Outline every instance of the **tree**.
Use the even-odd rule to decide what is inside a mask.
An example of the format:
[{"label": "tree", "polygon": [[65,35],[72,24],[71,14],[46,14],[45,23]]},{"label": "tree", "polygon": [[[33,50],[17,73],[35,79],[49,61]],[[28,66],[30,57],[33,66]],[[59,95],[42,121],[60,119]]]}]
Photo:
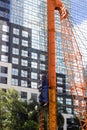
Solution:
[{"label": "tree", "polygon": [[57,121],[58,129],[62,129],[64,124],[64,118],[62,114],[61,113],[61,103],[57,102]]},{"label": "tree", "polygon": [[[38,130],[39,128],[39,111],[41,106],[40,105],[37,101],[33,99],[29,100],[29,102],[25,101],[24,103],[19,97],[19,95],[17,91],[13,89],[7,89],[7,91],[5,92],[0,89],[0,130]],[[46,106],[44,106],[44,126],[45,130],[47,129],[47,123],[48,107]],[[61,118],[58,118],[58,122],[57,122],[60,129],[62,127],[63,123],[63,119],[61,113],[59,113],[59,107],[56,108],[58,108],[57,111],[57,116]]]},{"label": "tree", "polygon": [[6,117],[6,112],[5,105],[6,107],[5,98],[5,93],[6,92],[2,91],[2,89],[0,89],[0,130],[4,130],[4,128]]},{"label": "tree", "polygon": [[35,121],[31,120],[29,120],[25,122],[23,128],[23,130],[39,130],[38,125]]}]

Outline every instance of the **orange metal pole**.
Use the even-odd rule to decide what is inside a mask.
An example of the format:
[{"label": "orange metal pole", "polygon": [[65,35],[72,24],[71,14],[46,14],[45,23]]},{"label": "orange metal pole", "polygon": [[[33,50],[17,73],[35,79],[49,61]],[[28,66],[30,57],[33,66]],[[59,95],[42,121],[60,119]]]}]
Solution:
[{"label": "orange metal pole", "polygon": [[40,111],[40,126],[39,130],[44,130],[43,123],[44,125],[43,120],[43,108],[41,108]]},{"label": "orange metal pole", "polygon": [[49,125],[49,130],[57,130],[56,117],[56,66],[55,55],[56,57],[55,48],[55,18],[54,14],[55,6],[55,1],[53,0],[47,0],[47,7],[48,5],[47,9],[48,25],[48,72],[49,88],[49,123],[48,127]]}]

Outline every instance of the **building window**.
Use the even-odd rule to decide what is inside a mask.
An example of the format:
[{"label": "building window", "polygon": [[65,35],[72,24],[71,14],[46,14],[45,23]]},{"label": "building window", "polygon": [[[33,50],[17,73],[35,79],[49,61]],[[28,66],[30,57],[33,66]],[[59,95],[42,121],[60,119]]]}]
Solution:
[{"label": "building window", "polygon": [[22,46],[28,47],[28,41],[26,40],[22,40]]},{"label": "building window", "polygon": [[31,56],[32,59],[37,59],[38,57],[37,58],[37,53],[33,53],[32,51]]},{"label": "building window", "polygon": [[7,84],[7,77],[1,77],[0,75],[0,83],[5,84]]},{"label": "building window", "polygon": [[25,92],[21,91],[21,98],[25,99],[26,101],[27,99],[27,92]]},{"label": "building window", "polygon": [[22,56],[27,57],[28,57],[28,51],[22,50],[21,53]]},{"label": "building window", "polygon": [[31,62],[31,67],[37,69],[37,63],[35,62]]},{"label": "building window", "polygon": [[9,32],[9,26],[5,25],[2,25],[2,31]]},{"label": "building window", "polygon": [[28,85],[27,81],[23,80],[21,80],[21,86],[25,87],[29,86]]},{"label": "building window", "polygon": [[63,104],[63,98],[61,97],[59,97],[57,98],[59,103]]},{"label": "building window", "polygon": [[63,93],[63,88],[61,87],[57,87],[57,93]]},{"label": "building window", "polygon": [[18,86],[18,79],[16,79],[12,78],[12,85],[17,86]]},{"label": "building window", "polygon": [[22,31],[22,36],[28,38],[28,32],[26,31]]},{"label": "building window", "polygon": [[70,108],[66,108],[66,110],[70,115],[72,113],[72,109]]},{"label": "building window", "polygon": [[21,76],[23,77],[27,77],[28,76],[28,72],[24,70],[21,70]]},{"label": "building window", "polygon": [[40,64],[40,68],[41,70],[45,70],[45,64]]},{"label": "building window", "polygon": [[18,45],[19,43],[19,38],[13,37],[13,43]]},{"label": "building window", "polygon": [[2,34],[2,41],[9,42],[9,36],[4,34]]},{"label": "building window", "polygon": [[63,78],[59,77],[57,77],[57,83],[59,84],[63,84]]},{"label": "building window", "polygon": [[31,72],[31,78],[33,79],[37,79],[37,73]]},{"label": "building window", "polygon": [[31,82],[31,88],[37,88],[37,83],[35,82]]},{"label": "building window", "polygon": [[8,70],[7,67],[1,66],[0,67],[0,73],[7,74]]},{"label": "building window", "polygon": [[12,61],[13,64],[18,64],[18,58],[14,58],[13,56]]},{"label": "building window", "polygon": [[18,76],[18,69],[13,68],[12,71],[12,75],[14,75]]},{"label": "building window", "polygon": [[37,68],[37,63],[35,62],[31,62],[31,67],[33,68]]},{"label": "building window", "polygon": [[66,99],[66,103],[67,105],[71,105],[72,104],[71,99]]},{"label": "building window", "polygon": [[18,35],[19,35],[19,29],[15,28],[13,28],[13,34]]},{"label": "building window", "polygon": [[13,48],[12,51],[13,54],[18,55],[19,55],[19,49],[15,48]]},{"label": "building window", "polygon": [[2,52],[8,52],[8,46],[4,45],[2,45],[1,48]]},{"label": "building window", "polygon": [[4,55],[1,55],[1,61],[6,62],[8,62],[8,56]]},{"label": "building window", "polygon": [[41,61],[45,61],[45,55],[40,54],[40,59]]},{"label": "building window", "polygon": [[37,94],[35,93],[31,93],[31,99],[35,99],[33,100],[37,101]]},{"label": "building window", "polygon": [[27,60],[23,60],[22,58],[21,63],[21,65],[24,66],[28,66],[28,61]]}]

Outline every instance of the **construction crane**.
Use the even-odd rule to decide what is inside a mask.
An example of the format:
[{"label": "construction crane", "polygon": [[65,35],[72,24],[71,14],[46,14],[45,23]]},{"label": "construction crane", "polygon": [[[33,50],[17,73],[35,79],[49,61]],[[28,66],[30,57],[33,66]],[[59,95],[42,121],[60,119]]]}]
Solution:
[{"label": "construction crane", "polygon": [[60,20],[63,20],[68,17],[68,13],[63,3],[61,2],[63,1],[55,0],[47,0],[47,12],[48,28],[48,75],[49,91],[49,116],[48,125],[49,123],[48,127],[50,127],[47,129],[52,130],[57,130],[57,125],[56,110],[56,59],[55,61],[56,57],[56,54],[55,49],[56,51],[55,45],[56,47],[55,38],[56,34],[55,25],[55,10],[58,10],[60,14]]},{"label": "construction crane", "polygon": [[[65,63],[67,72],[68,81],[70,88],[74,105],[75,110],[78,118],[79,119],[82,130],[87,130],[87,83],[86,78],[83,72],[84,72],[84,67],[82,61],[82,56],[79,49],[78,44],[75,37],[71,23],[69,19],[69,14],[66,8],[61,0],[47,0],[47,7],[48,33],[48,83],[49,99],[48,104],[49,102],[48,113],[49,117],[48,118],[48,130],[57,130],[57,126],[56,109],[56,59],[56,54],[55,49],[56,51],[55,45],[56,47],[55,38],[56,31],[55,28],[55,10],[58,10],[60,17],[61,30],[62,38],[62,46],[63,50],[64,58]],[[44,130],[41,125],[40,130]],[[41,112],[41,116],[42,118],[42,114]]]}]

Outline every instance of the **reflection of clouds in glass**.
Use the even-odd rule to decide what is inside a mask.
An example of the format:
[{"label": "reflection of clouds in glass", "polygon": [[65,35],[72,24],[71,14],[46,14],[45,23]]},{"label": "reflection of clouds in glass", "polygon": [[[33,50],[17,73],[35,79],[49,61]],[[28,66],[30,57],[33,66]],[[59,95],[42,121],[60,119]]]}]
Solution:
[{"label": "reflection of clouds in glass", "polygon": [[79,24],[80,24],[85,20],[87,19],[87,8],[86,10],[87,6],[87,0],[71,0],[72,4],[71,9],[72,7],[71,13],[74,20],[74,24],[78,23]]},{"label": "reflection of clouds in glass", "polygon": [[81,24],[74,26],[73,31],[74,29],[74,33],[77,41],[78,46],[79,46],[82,57],[84,65],[87,65],[87,21],[86,20],[81,23]]}]

